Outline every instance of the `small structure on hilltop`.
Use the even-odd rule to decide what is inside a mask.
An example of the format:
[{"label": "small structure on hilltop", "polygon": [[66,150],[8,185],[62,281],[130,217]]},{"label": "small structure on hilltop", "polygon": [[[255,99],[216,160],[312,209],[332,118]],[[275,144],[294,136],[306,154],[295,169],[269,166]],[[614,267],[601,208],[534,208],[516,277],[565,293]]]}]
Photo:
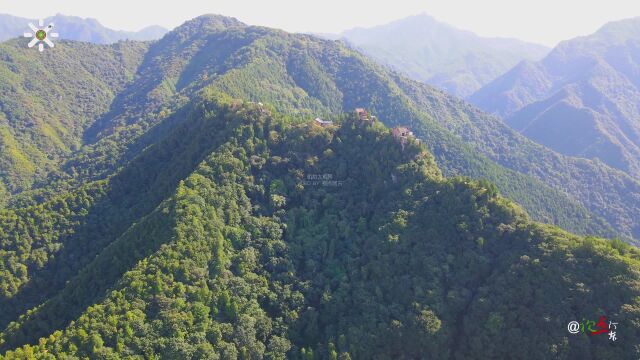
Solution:
[{"label": "small structure on hilltop", "polygon": [[314,123],[324,128],[328,127],[329,126],[333,125],[333,121],[329,120],[323,120],[320,118],[316,118],[314,121]]},{"label": "small structure on hilltop", "polygon": [[392,131],[393,136],[400,141],[401,145],[404,150],[404,146],[410,138],[414,138],[414,134],[413,133],[409,128],[405,127],[394,127]]},{"label": "small structure on hilltop", "polygon": [[257,102],[249,101],[248,104],[257,105],[258,108],[260,113],[262,114],[271,115],[271,114],[270,110],[266,108],[262,102]]},{"label": "small structure on hilltop", "polygon": [[410,137],[414,136],[413,135],[412,131],[406,127],[396,127],[392,130],[393,132],[393,136],[399,139]]},{"label": "small structure on hilltop", "polygon": [[262,114],[271,115],[271,111],[265,107],[263,103],[259,102],[258,105]]},{"label": "small structure on hilltop", "polygon": [[373,124],[373,122],[375,118],[375,116],[371,116],[364,108],[357,108],[356,107],[355,112],[359,120],[368,123],[369,125]]}]

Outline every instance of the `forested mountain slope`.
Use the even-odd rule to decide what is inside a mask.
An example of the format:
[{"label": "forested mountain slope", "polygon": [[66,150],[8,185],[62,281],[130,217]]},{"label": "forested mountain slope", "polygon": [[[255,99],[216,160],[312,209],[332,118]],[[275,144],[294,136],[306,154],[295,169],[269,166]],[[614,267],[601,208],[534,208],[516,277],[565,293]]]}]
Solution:
[{"label": "forested mountain slope", "polygon": [[523,60],[539,60],[550,50],[543,46],[513,39],[481,37],[469,31],[465,31],[443,23],[426,14],[420,14],[371,28],[357,28],[345,31],[335,37],[344,40],[372,58],[414,79],[433,85],[459,97],[466,97],[504,73]]},{"label": "forested mountain slope", "polygon": [[528,137],[563,154],[587,158],[596,158],[639,179],[640,171],[640,18],[636,18],[607,24],[594,34],[562,42],[549,55],[539,62],[524,62],[478,91],[469,99],[485,110],[501,115],[510,126]]},{"label": "forested mountain slope", "polygon": [[56,168],[60,159],[81,147],[84,132],[97,117],[108,110],[115,96],[133,76],[147,48],[146,43],[124,42],[108,46],[63,41],[56,50],[41,54],[30,50],[19,40],[0,43],[0,197],[4,199],[7,193],[16,193],[30,188],[33,182]]},{"label": "forested mountain slope", "polygon": [[[335,119],[338,125],[323,129],[307,121],[279,115],[264,106],[231,100],[209,87],[178,113],[171,129],[115,175],[29,209],[0,211],[2,222],[27,221],[14,228],[1,227],[2,250],[21,233],[62,231],[63,235],[43,244],[38,235],[30,245],[15,244],[15,260],[9,261],[5,252],[1,264],[12,264],[6,271],[30,275],[18,288],[3,292],[3,309],[14,309],[26,288],[48,285],[33,280],[43,273],[60,274],[40,306],[14,320],[0,335],[0,344],[7,358],[38,357],[103,358],[136,356],[189,359],[204,358],[282,358],[305,359],[416,358],[430,353],[436,358],[601,358],[635,358],[640,337],[640,251],[620,242],[578,237],[548,226],[531,223],[517,206],[498,195],[493,184],[462,178],[444,179],[426,147],[413,139],[403,147],[379,121],[370,126],[351,115]],[[566,324],[571,320],[602,315],[621,324],[617,343],[606,337],[567,333]],[[91,217],[110,213],[122,216],[102,224]],[[43,219],[56,213],[58,220],[30,222],[27,218]],[[92,241],[95,228],[104,241]],[[87,256],[78,257],[72,253],[81,248]]]},{"label": "forested mountain slope", "polygon": [[150,47],[136,79],[115,100],[109,113],[91,126],[85,136],[89,145],[65,166],[66,172],[88,178],[96,178],[112,171],[137,153],[124,140],[147,134],[134,149],[143,149],[146,141],[151,141],[154,133],[166,132],[170,125],[155,127],[171,110],[186,102],[193,92],[205,86],[211,86],[235,97],[270,104],[286,114],[313,117],[351,111],[356,107],[365,107],[391,125],[408,125],[427,143],[446,175],[460,174],[489,179],[506,195],[524,206],[535,219],[559,225],[572,231],[612,236],[611,227],[625,238],[638,237],[640,227],[634,219],[640,216],[640,184],[626,175],[595,162],[561,156],[526,139],[499,121],[466,104],[428,86],[391,73],[337,42],[260,27],[248,26],[233,19],[215,16],[202,16],[184,24]]},{"label": "forested mountain slope", "polygon": [[[63,165],[61,172],[56,169],[44,180],[36,173],[36,187],[55,195],[57,179],[83,184],[86,180],[103,178],[135,156],[158,135],[171,129],[171,123],[156,127],[174,109],[185,103],[194,91],[208,85],[239,98],[268,103],[285,113],[313,117],[348,111],[362,105],[391,124],[410,125],[419,136],[425,139],[446,174],[464,174],[494,181],[505,195],[521,203],[535,219],[559,225],[572,231],[612,236],[637,237],[638,225],[632,220],[640,212],[638,182],[596,163],[562,157],[530,142],[496,120],[427,86],[392,74],[338,43],[265,28],[248,26],[234,19],[215,16],[202,16],[181,26],[150,47],[142,60],[138,56],[145,45],[123,54],[128,69],[139,68],[135,78],[119,91],[107,112],[99,116],[84,112],[82,140],[85,146]],[[76,105],[68,96],[54,105],[53,112]],[[24,173],[23,184],[29,184],[34,177],[28,166],[13,167]],[[107,73],[100,77],[121,87],[127,76],[112,80]],[[23,61],[26,68],[40,54],[24,53],[31,57]],[[17,147],[30,146],[31,140],[17,141]],[[20,121],[11,128],[24,127],[25,121]],[[136,45],[123,42],[120,47]],[[79,143],[75,132],[71,139]],[[18,44],[10,43],[19,53]],[[82,92],[83,86],[71,88]],[[58,78],[66,81],[67,75]]]}]

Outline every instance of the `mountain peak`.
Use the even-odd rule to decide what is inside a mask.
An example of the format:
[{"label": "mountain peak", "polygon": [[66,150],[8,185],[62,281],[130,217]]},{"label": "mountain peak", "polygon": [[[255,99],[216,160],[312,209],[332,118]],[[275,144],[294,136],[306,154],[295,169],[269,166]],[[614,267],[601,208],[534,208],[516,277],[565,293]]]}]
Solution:
[{"label": "mountain peak", "polygon": [[391,23],[410,22],[418,22],[423,25],[428,24],[443,25],[448,26],[450,26],[446,24],[441,22],[431,15],[425,12],[422,12],[417,14],[406,17],[405,18],[394,21]]},{"label": "mountain peak", "polygon": [[457,96],[465,97],[505,72],[522,60],[539,60],[549,51],[546,47],[513,39],[493,38],[481,37],[470,31],[462,30],[438,20],[426,13],[420,13],[400,20],[370,28],[358,28],[342,32],[341,37],[358,49],[380,62],[413,78],[441,88]]},{"label": "mountain peak", "polygon": [[387,23],[370,27],[358,27],[344,31],[341,35],[343,37],[348,38],[373,32],[387,32],[391,29],[409,34],[417,31],[421,32],[438,30],[455,31],[465,32],[472,36],[471,32],[460,30],[448,24],[442,22],[425,12],[413,15]]},{"label": "mountain peak", "polygon": [[172,30],[168,35],[183,39],[192,38],[190,37],[198,36],[212,32],[216,32],[231,28],[239,28],[246,27],[247,25],[232,17],[214,14],[204,14],[206,15],[201,15],[187,21]]},{"label": "mountain peak", "polygon": [[204,14],[187,21],[182,25],[178,27],[178,29],[187,27],[188,28],[198,27],[202,30],[219,30],[231,27],[242,27],[247,26],[246,24],[233,17],[231,17],[215,14]]},{"label": "mountain peak", "polygon": [[630,18],[612,22],[610,22],[602,26],[594,35],[604,36],[610,39],[617,40],[640,39],[640,17],[633,17],[635,18]]},{"label": "mountain peak", "polygon": [[61,13],[57,13],[50,19],[63,19],[68,21],[81,22],[99,25],[99,26],[103,26],[102,25],[97,19],[88,17],[86,18],[82,18],[78,16],[68,15],[66,15]]},{"label": "mountain peak", "polygon": [[587,52],[592,55],[601,52],[603,48],[623,44],[630,40],[640,40],[640,17],[635,17],[606,23],[595,32],[591,34],[561,41],[551,53],[567,53],[570,55],[577,52]]}]

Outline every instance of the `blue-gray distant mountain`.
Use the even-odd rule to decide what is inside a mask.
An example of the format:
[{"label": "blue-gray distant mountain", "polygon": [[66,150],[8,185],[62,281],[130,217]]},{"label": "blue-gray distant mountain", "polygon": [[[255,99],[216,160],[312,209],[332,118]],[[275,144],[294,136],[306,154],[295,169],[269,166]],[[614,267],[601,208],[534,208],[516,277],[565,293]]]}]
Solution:
[{"label": "blue-gray distant mountain", "polygon": [[[160,26],[150,26],[136,32],[115,30],[107,28],[94,19],[57,14],[55,16],[45,19],[47,24],[53,22],[57,31],[62,39],[72,40],[102,44],[110,44],[122,40],[134,40],[141,41],[156,40],[162,37],[168,30]],[[10,15],[0,14],[0,41],[4,41],[12,38],[20,37],[24,32],[29,30],[27,24],[30,22],[36,24],[37,20],[18,17]]]},{"label": "blue-gray distant mountain", "polygon": [[461,30],[441,22],[426,14],[421,14],[371,28],[357,28],[343,32],[340,37],[360,50],[380,62],[415,79],[441,88],[452,94],[463,97],[467,96],[510,69],[522,60],[539,60],[550,50],[543,46],[513,39],[481,37],[469,31]]},{"label": "blue-gray distant mountain", "polygon": [[640,176],[640,17],[607,24],[592,35],[573,39],[559,44],[549,55],[539,62],[523,62],[470,97],[471,101],[488,111],[503,116],[509,125],[534,140],[564,154],[588,158],[599,158],[604,162],[638,177]]}]

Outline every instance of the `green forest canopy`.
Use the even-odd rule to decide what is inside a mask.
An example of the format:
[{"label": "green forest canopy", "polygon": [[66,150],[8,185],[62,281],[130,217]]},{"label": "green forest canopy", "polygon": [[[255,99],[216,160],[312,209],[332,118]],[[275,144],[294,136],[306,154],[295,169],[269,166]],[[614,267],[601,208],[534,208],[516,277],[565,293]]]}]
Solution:
[{"label": "green forest canopy", "polygon": [[[1,259],[17,288],[3,292],[3,310],[30,287],[33,293],[48,292],[46,301],[28,312],[17,311],[0,337],[6,358],[52,357],[105,358],[135,356],[171,358],[298,358],[302,359],[365,358],[489,358],[625,358],[638,357],[640,303],[639,250],[619,242],[574,236],[551,226],[532,223],[518,206],[500,196],[491,183],[463,178],[443,178],[425,146],[413,141],[403,147],[380,122],[369,127],[350,115],[335,121],[340,125],[325,129],[281,115],[256,104],[244,104],[213,92],[191,105],[186,122],[112,177],[30,209],[32,216],[3,209],[2,221],[18,225],[2,233],[3,249],[11,249],[4,241],[26,239]],[[568,321],[605,315],[621,324],[618,341],[566,332]],[[67,268],[53,290],[39,276]],[[114,213],[123,216],[106,226],[93,221],[93,215]],[[40,244],[42,234],[74,229]],[[93,256],[80,258],[65,249],[72,245]],[[313,183],[318,176],[341,182]]]}]

